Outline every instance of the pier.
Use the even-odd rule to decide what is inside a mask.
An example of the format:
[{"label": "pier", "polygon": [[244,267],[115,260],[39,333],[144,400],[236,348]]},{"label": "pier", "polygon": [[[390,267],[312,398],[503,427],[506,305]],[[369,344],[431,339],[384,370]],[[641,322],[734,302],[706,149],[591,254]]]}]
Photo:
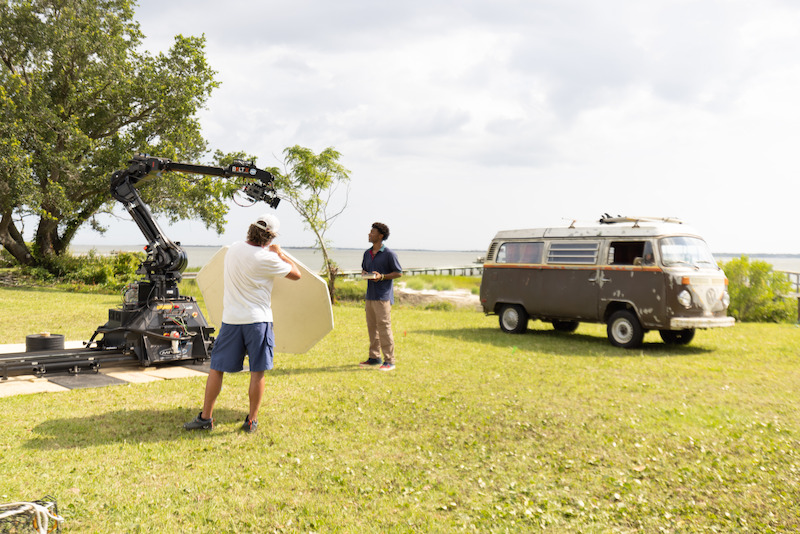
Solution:
[{"label": "pier", "polygon": [[788,298],[797,298],[797,323],[800,324],[800,272],[790,271],[776,270],[775,272],[782,273],[793,286],[795,292],[782,296]]},{"label": "pier", "polygon": [[800,272],[790,271],[776,270],[776,272],[782,273],[787,279],[794,287],[794,296],[800,297]]},{"label": "pier", "polygon": [[[477,276],[481,276],[483,272],[483,265],[477,265],[461,266],[439,267],[403,268],[403,276],[410,276],[430,274],[433,275],[446,275]],[[337,276],[345,278],[358,278],[361,274],[361,270],[347,270],[338,272]]]},{"label": "pier", "polygon": [[[482,276],[483,272],[483,265],[475,264],[476,265],[437,267],[427,267],[403,268],[403,276],[427,275],[428,274],[432,275],[473,276]],[[341,278],[350,279],[358,278],[361,274],[361,270],[343,270],[338,272],[336,276]],[[183,279],[195,279],[197,272],[184,272],[182,275]]]}]

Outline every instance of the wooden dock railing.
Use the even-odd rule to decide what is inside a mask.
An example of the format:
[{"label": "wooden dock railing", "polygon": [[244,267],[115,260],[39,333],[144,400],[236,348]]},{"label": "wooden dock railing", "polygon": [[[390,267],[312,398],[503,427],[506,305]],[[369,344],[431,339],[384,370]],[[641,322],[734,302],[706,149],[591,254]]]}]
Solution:
[{"label": "wooden dock railing", "polygon": [[[483,265],[477,265],[442,267],[418,268],[403,268],[403,276],[412,276],[425,274],[442,275],[482,276],[483,271]],[[348,270],[346,271],[341,271],[336,275],[345,278],[355,278],[361,275],[361,270]]]},{"label": "wooden dock railing", "polygon": [[800,272],[790,271],[776,270],[776,271],[784,274],[789,281],[794,287],[794,291],[795,295],[794,296],[800,295]]},{"label": "wooden dock railing", "polygon": [[[407,268],[403,269],[403,276],[409,276],[420,275],[424,274],[443,275],[481,276],[483,272],[483,265],[477,265],[441,267],[417,268]],[[361,275],[361,270],[345,270],[337,272],[337,277],[346,278],[356,278]],[[196,272],[185,272],[181,275],[185,279],[192,279],[196,278]]]},{"label": "wooden dock railing", "polygon": [[777,270],[775,271],[784,274],[789,281],[794,287],[794,292],[783,296],[789,298],[797,298],[797,321],[800,325],[800,272],[790,271]]}]

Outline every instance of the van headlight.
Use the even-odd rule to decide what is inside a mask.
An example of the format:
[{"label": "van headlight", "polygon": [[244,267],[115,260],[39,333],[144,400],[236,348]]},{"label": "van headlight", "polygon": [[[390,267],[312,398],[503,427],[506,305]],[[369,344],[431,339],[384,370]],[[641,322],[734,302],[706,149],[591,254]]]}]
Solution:
[{"label": "van headlight", "polygon": [[686,308],[690,308],[692,304],[692,299],[691,295],[689,291],[685,289],[679,293],[677,297],[678,302]]},{"label": "van headlight", "polygon": [[728,292],[724,291],[721,299],[723,304],[725,308],[728,308],[730,304],[730,296]]}]

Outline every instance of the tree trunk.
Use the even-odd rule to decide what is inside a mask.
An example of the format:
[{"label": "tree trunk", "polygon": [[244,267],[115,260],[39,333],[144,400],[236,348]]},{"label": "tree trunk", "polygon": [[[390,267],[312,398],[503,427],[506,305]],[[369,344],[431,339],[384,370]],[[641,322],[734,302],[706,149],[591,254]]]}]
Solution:
[{"label": "tree trunk", "polygon": [[34,259],[24,241],[23,237],[19,232],[13,222],[11,212],[4,212],[0,220],[0,244],[22,265],[33,265]]},{"label": "tree trunk", "polygon": [[331,303],[334,304],[336,303],[335,288],[335,279],[339,269],[334,262],[328,262],[328,287]]},{"label": "tree trunk", "polygon": [[40,260],[56,255],[56,248],[58,241],[58,221],[43,217],[40,220],[35,237],[36,253]]},{"label": "tree trunk", "polygon": [[335,280],[338,269],[336,263],[331,260],[328,254],[327,247],[321,242],[321,249],[323,256],[325,269],[328,279],[327,283],[330,299],[332,304],[335,304],[336,300],[335,295]]}]

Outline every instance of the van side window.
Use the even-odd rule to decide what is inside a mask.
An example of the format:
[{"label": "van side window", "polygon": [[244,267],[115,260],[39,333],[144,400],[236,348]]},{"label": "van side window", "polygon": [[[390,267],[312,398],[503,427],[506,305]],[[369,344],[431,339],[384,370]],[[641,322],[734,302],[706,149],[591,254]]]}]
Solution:
[{"label": "van side window", "polygon": [[609,250],[609,264],[614,265],[641,265],[644,257],[645,241],[623,241],[621,242],[611,242]]},{"label": "van side window", "polygon": [[520,260],[523,263],[539,264],[542,263],[543,242],[527,242],[525,243],[521,243]]},{"label": "van side window", "polygon": [[496,263],[525,263],[538,264],[542,262],[543,242],[509,242],[503,244],[498,251],[496,259]]},{"label": "van side window", "polygon": [[597,263],[599,244],[598,242],[555,242],[550,244],[547,260],[547,264],[593,264]]}]

